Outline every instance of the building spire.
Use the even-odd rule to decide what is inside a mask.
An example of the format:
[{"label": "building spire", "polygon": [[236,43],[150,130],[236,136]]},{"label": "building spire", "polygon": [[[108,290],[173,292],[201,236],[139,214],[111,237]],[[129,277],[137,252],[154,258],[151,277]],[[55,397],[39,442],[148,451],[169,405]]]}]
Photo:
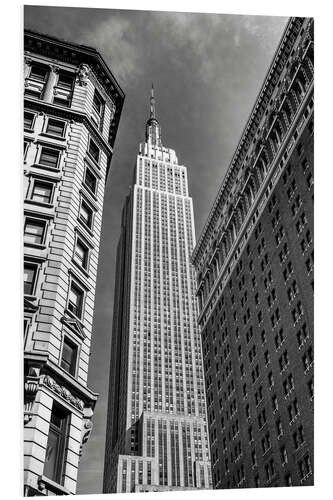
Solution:
[{"label": "building spire", "polygon": [[154,89],[153,82],[152,85],[151,89],[150,104],[150,118],[155,118],[156,116],[155,106]]},{"label": "building spire", "polygon": [[152,83],[150,98],[150,115],[148,120],[146,124],[146,142],[151,145],[155,146],[162,147],[161,138],[161,128],[159,123],[156,117],[156,109],[154,93],[154,87]]}]

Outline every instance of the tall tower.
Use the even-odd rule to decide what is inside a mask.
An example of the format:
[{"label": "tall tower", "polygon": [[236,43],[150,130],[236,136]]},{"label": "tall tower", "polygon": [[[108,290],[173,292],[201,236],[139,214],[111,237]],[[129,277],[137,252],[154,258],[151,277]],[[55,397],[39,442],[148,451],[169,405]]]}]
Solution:
[{"label": "tall tower", "polygon": [[87,441],[91,428],[91,420],[97,396],[87,385],[101,226],[105,185],[113,152],[113,147],[124,99],[124,94],[101,56],[95,49],[26,30],[24,40],[25,51],[24,114],[24,387],[24,490],[25,496],[75,494],[79,461],[83,444]]},{"label": "tall tower", "polygon": [[195,236],[192,201],[188,193],[186,167],[179,165],[174,150],[162,146],[160,125],[156,117],[154,93],[152,88],[150,100],[150,115],[146,125],[145,143],[140,145],[135,168],[133,185],[124,205],[120,240],[118,245],[110,378],[110,386],[104,476],[104,492],[155,491],[194,488],[210,488],[210,468],[206,420],[201,345],[196,319],[195,276],[190,259],[195,243]]}]

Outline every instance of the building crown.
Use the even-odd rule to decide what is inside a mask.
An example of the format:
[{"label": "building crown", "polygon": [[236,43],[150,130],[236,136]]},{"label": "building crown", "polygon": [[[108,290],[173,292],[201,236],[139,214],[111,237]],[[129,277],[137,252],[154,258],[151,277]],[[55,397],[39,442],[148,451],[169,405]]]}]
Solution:
[{"label": "building crown", "polygon": [[159,123],[156,117],[156,112],[154,92],[154,88],[152,83],[150,98],[150,116],[146,124],[146,142],[151,145],[157,146],[158,147],[162,147],[161,138],[161,128]]}]

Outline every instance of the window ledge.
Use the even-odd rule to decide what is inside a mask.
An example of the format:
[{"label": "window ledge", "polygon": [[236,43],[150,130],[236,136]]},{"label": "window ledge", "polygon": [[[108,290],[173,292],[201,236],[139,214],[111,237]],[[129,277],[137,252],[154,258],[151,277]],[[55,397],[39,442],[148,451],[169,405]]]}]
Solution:
[{"label": "window ledge", "polygon": [[50,479],[43,475],[38,477],[38,482],[39,488],[42,493],[45,490],[50,491],[57,494],[68,495],[72,494],[71,493],[68,489],[56,482]]},{"label": "window ledge", "polygon": [[33,248],[41,250],[45,250],[46,249],[46,245],[44,244],[33,243],[24,241],[24,246],[27,247]]},{"label": "window ledge", "polygon": [[94,238],[94,234],[92,230],[93,229],[91,229],[79,218],[78,217],[78,221],[84,230],[93,238]]},{"label": "window ledge", "polygon": [[[66,137],[48,133],[46,132],[41,132],[39,135],[39,136],[47,138],[55,139],[64,142],[66,139]],[[59,146],[62,147],[62,145]]]},{"label": "window ledge", "polygon": [[32,165],[32,166],[39,169],[47,170],[52,172],[59,173],[60,171],[61,170],[57,167],[50,167],[42,164],[36,163]]},{"label": "window ledge", "polygon": [[45,203],[34,200],[29,199],[25,199],[24,202],[24,203],[28,203],[30,204],[39,206],[52,209],[54,206],[53,204]]}]

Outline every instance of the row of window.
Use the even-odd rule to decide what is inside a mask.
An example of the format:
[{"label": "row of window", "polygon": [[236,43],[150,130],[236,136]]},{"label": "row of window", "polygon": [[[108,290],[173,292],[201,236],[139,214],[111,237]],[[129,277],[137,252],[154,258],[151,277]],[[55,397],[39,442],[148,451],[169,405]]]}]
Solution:
[{"label": "row of window", "polygon": [[[67,107],[71,107],[72,96],[75,80],[75,75],[76,74],[60,70],[56,76],[56,80],[54,84],[53,95],[53,104]],[[49,66],[33,63],[31,67],[28,77],[27,85],[25,91],[25,95],[39,99],[43,99],[45,93],[46,83],[49,77],[50,71]],[[98,129],[103,128],[103,123],[105,106],[105,102],[96,88],[95,90],[93,100],[93,102],[91,118]]]}]

